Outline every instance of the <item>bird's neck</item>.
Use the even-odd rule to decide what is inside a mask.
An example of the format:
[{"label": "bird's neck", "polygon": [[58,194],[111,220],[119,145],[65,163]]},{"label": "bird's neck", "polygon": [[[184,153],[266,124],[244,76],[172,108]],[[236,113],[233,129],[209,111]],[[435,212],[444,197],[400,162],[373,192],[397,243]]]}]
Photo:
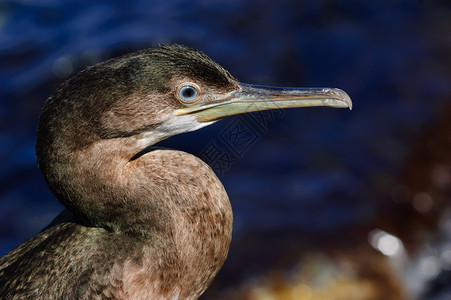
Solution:
[{"label": "bird's neck", "polygon": [[[90,226],[102,227],[111,232],[136,236],[141,241],[135,250],[144,256],[144,262],[149,261],[137,270],[129,265],[126,269],[141,273],[148,273],[149,280],[159,280],[158,275],[171,274],[172,278],[165,278],[166,284],[173,279],[175,291],[167,291],[189,299],[188,295],[193,293],[199,296],[212,280],[221,267],[226,258],[231,238],[232,222],[232,213],[226,192],[210,167],[196,157],[180,151],[166,150],[157,150],[151,151],[133,160],[128,143],[117,139],[101,141],[74,151],[65,152],[59,159],[53,159],[55,171],[46,180],[61,202],[74,212],[77,217]],[[190,287],[190,291],[182,291],[183,286]],[[131,274],[125,278],[139,278]],[[159,252],[154,248],[165,248]],[[133,260],[128,262],[133,266]]]}]

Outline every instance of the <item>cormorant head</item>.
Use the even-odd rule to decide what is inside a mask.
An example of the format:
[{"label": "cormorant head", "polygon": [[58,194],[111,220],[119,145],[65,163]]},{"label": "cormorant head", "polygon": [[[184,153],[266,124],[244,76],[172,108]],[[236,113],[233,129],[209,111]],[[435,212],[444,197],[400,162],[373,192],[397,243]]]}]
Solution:
[{"label": "cormorant head", "polygon": [[174,135],[199,129],[227,116],[262,110],[314,106],[351,107],[352,103],[348,95],[341,90],[327,88],[311,89],[266,87],[240,83],[228,72],[200,51],[177,45],[164,45],[157,48],[144,50],[109,60],[86,69],[70,79],[47,101],[40,119],[37,148],[38,159],[42,140],[46,144],[59,143],[64,136],[67,147],[78,148],[86,146],[100,139],[131,138],[140,150],[159,141]]}]

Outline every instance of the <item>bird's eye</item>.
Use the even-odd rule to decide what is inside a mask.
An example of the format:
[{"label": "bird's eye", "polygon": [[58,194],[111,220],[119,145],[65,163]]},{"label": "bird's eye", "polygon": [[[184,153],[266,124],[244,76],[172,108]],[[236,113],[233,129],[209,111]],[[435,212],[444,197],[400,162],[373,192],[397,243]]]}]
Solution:
[{"label": "bird's eye", "polygon": [[180,87],[179,88],[177,94],[178,98],[183,102],[189,104],[195,102],[198,98],[200,94],[199,89],[198,87],[193,84],[189,83],[191,84],[185,84]]}]

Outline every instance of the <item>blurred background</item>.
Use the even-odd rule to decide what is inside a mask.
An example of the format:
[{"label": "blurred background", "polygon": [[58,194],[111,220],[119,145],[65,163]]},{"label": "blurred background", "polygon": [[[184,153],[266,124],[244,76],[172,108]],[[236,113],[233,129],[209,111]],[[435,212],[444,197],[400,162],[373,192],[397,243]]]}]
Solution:
[{"label": "blurred background", "polygon": [[279,86],[338,87],[348,92],[354,102],[354,109],[310,108],[256,113],[223,120],[205,129],[169,139],[163,145],[193,153],[212,165],[228,192],[234,211],[234,235],[228,259],[218,276],[201,299],[347,299],[451,299],[451,1],[397,0],[390,1],[286,0],[114,1],[2,0],[0,8],[0,256],[37,233],[61,211],[62,207],[48,190],[35,161],[34,146],[38,117],[45,100],[64,80],[85,67],[115,56],[164,43],[178,43],[200,49],[227,69],[242,82]]}]

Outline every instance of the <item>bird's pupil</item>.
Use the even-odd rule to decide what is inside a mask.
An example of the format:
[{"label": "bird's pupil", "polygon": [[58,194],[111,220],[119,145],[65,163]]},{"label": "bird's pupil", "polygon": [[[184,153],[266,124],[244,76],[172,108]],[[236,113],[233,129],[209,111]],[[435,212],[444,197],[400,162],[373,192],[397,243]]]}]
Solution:
[{"label": "bird's pupil", "polygon": [[192,97],[195,93],[193,89],[194,88],[188,87],[186,88],[185,88],[183,92],[183,96],[188,98]]}]

